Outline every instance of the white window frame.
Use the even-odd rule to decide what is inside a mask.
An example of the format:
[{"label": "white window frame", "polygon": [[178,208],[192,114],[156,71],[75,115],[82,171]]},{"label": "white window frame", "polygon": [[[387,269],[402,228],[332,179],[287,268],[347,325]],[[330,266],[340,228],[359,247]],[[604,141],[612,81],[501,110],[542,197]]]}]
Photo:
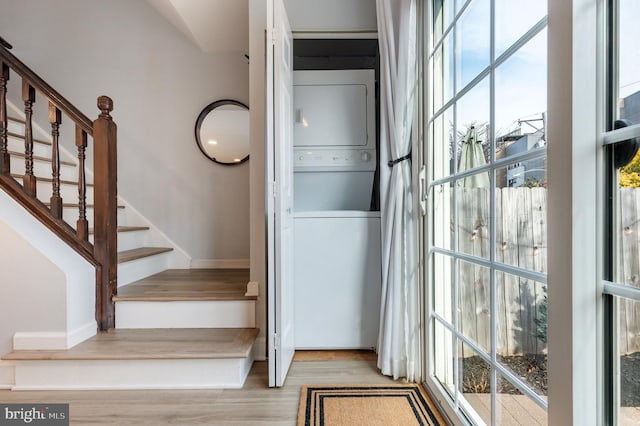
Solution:
[{"label": "white window frame", "polygon": [[[549,297],[548,320],[548,425],[596,425],[604,422],[603,361],[603,262],[604,202],[603,166],[604,80],[605,61],[604,48],[604,0],[548,1],[548,30],[547,131],[549,143],[547,154],[548,180],[548,285]],[[426,385],[435,393],[435,397],[447,415],[456,419],[455,411],[446,398],[437,395],[438,383],[427,374]],[[423,77],[427,82],[429,69],[425,61]],[[430,326],[425,328],[425,342],[429,342]],[[429,307],[430,290],[428,289],[424,306]],[[428,210],[424,230],[428,232],[429,214]],[[424,163],[429,164],[428,153],[423,153]],[[425,105],[429,104],[429,93],[425,92]],[[428,356],[434,348],[427,348],[425,352]],[[425,9],[431,9],[429,0]],[[429,28],[423,33],[431,35]]]}]

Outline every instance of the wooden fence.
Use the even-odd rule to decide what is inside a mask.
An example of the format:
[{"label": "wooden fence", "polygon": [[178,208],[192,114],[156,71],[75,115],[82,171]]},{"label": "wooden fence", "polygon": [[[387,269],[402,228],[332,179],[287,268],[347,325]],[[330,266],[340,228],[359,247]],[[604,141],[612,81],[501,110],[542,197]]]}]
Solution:
[{"label": "wooden fence", "polygon": [[[640,282],[640,188],[621,188],[619,193],[620,197],[620,212],[618,220],[619,226],[619,241],[617,257],[620,272],[617,281],[621,283],[638,287]],[[624,300],[619,303],[619,348],[621,355],[640,351],[640,302]]]},{"label": "wooden fence", "polygon": [[[543,273],[547,273],[547,188],[522,188],[499,188],[495,190],[496,215],[495,219],[496,253],[495,260],[502,263]],[[546,343],[536,337],[536,319],[542,318],[540,308],[544,301],[546,284],[529,279],[501,272],[495,272],[496,304],[495,308],[497,354],[503,355],[538,354],[546,352]],[[482,348],[489,350],[491,334],[490,321],[490,271],[482,266],[460,260],[458,264],[458,292],[460,323],[462,331]],[[490,245],[489,190],[481,188],[457,188],[458,250],[463,253],[488,259],[490,255]],[[640,286],[640,189],[624,188],[620,190],[620,240],[618,256],[621,273],[620,281],[630,285]],[[640,351],[640,302],[624,301],[620,303],[619,348],[622,355]]]},{"label": "wooden fence", "polygon": [[[547,245],[546,223],[547,205],[546,188],[497,188],[496,193],[496,215],[495,219],[496,251],[496,261],[521,268],[546,273]],[[496,321],[496,340],[498,355],[510,355],[528,353],[542,353],[547,345],[536,337],[536,325],[534,319],[539,318],[539,307],[544,298],[544,284],[525,278],[497,271],[495,275],[496,303],[495,309]],[[486,350],[490,350],[490,270],[484,267],[462,261],[458,265],[458,285],[462,332]],[[458,237],[458,248],[461,252],[489,259],[490,253],[489,190],[480,188],[458,188],[457,197]]]}]

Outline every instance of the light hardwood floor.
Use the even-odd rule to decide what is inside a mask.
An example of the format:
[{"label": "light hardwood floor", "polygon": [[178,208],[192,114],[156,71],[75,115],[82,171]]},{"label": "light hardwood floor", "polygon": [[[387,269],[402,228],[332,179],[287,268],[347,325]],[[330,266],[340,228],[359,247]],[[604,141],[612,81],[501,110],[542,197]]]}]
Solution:
[{"label": "light hardwood floor", "polygon": [[45,403],[70,403],[71,425],[215,425],[244,426],[261,425],[285,426],[296,424],[300,385],[341,383],[363,384],[392,383],[391,379],[380,374],[374,361],[353,360],[349,361],[316,361],[294,362],[284,388],[268,389],[267,362],[255,362],[244,389],[234,390],[141,391],[97,391],[15,392],[0,390],[0,401],[5,403],[20,402]]}]

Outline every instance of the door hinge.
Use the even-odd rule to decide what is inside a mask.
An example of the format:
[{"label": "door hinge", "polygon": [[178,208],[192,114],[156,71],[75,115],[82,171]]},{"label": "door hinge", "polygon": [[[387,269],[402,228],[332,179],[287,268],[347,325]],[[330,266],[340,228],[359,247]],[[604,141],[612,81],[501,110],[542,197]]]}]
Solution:
[{"label": "door hinge", "polygon": [[273,336],[273,344],[274,350],[279,351],[281,348],[281,340],[279,334],[275,333]]},{"label": "door hinge", "polygon": [[274,181],[273,181],[271,185],[272,187],[272,193],[274,198],[277,198],[279,194],[279,187],[278,182]]},{"label": "door hinge", "polygon": [[426,176],[426,166],[422,165],[418,176],[419,180],[419,192],[421,212],[424,217],[427,212],[427,199]]},{"label": "door hinge", "polygon": [[271,34],[271,43],[274,45],[276,45],[278,38],[278,33],[276,28],[272,28],[270,32]]}]

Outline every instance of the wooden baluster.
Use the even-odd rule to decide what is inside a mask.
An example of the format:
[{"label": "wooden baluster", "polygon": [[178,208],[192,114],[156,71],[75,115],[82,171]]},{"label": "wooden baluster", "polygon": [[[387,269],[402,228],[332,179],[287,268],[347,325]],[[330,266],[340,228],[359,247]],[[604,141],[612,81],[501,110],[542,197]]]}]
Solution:
[{"label": "wooden baluster", "polygon": [[60,165],[59,142],[59,127],[61,123],[61,112],[51,101],[49,104],[49,121],[51,125],[52,143],[52,155],[51,159],[52,165],[52,195],[50,199],[51,205],[51,214],[57,219],[62,219],[63,205],[63,201],[60,192]]},{"label": "wooden baluster", "polygon": [[98,119],[93,122],[94,156],[94,252],[95,258],[101,263],[101,268],[97,268],[96,295],[96,319],[100,330],[105,330],[115,327],[115,310],[112,298],[116,295],[117,289],[117,156],[116,141],[117,127],[109,113],[113,110],[113,101],[104,95],[98,98],[98,107],[101,111]]},{"label": "wooden baluster", "polygon": [[81,126],[77,124],[76,127],[76,145],[78,149],[78,168],[78,190],[79,212],[79,218],[77,222],[77,237],[84,241],[88,241],[88,222],[86,216],[86,178],[85,165],[87,141],[87,133],[83,130]]},{"label": "wooden baluster", "polygon": [[33,104],[35,101],[35,90],[27,80],[23,78],[22,87],[22,94],[25,105],[25,173],[23,179],[23,186],[25,191],[29,196],[36,197],[36,180],[33,171],[33,133],[32,126]]},{"label": "wooden baluster", "polygon": [[8,150],[8,121],[6,101],[7,85],[10,75],[9,69],[8,65],[3,62],[0,62],[1,66],[0,81],[0,173],[6,175],[10,175],[10,156]]}]

